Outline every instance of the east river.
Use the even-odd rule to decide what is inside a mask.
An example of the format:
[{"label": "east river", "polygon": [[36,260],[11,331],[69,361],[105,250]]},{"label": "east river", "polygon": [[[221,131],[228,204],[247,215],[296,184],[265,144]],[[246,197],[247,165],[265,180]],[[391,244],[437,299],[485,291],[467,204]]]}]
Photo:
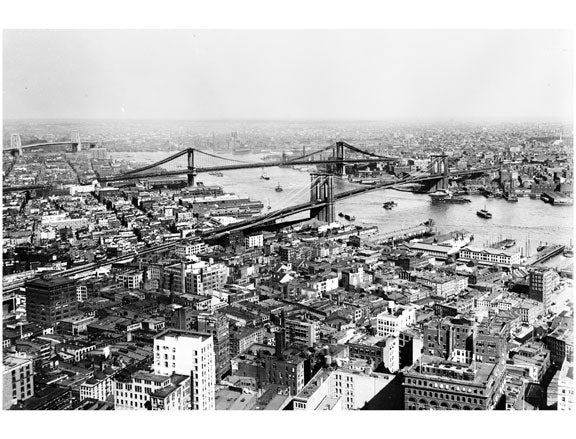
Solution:
[{"label": "east river", "polygon": [[[472,202],[464,204],[432,204],[429,195],[391,190],[375,190],[337,203],[335,209],[336,215],[340,212],[355,216],[355,224],[376,225],[380,232],[387,232],[418,224],[432,218],[440,233],[466,229],[474,235],[474,245],[485,246],[503,239],[514,239],[523,252],[533,254],[538,246],[547,243],[569,244],[573,237],[573,206],[554,206],[537,199],[521,196],[518,202],[509,202],[504,199],[488,199],[479,195],[465,196]],[[202,173],[196,179],[207,185],[221,185],[224,191],[262,201],[265,206],[270,205],[273,210],[309,200],[310,172],[287,168],[271,167],[230,171],[225,171],[222,177]],[[129,153],[111,153],[113,158],[146,163],[158,161],[175,152]],[[252,163],[260,161],[264,154],[233,155],[216,152],[217,155]],[[358,184],[335,178],[334,183],[336,193],[355,188]],[[165,169],[182,169],[186,167],[186,158],[182,157],[164,166]],[[560,255],[546,263],[552,266],[566,266],[573,261]],[[485,207],[493,214],[492,219],[484,219],[477,216],[476,211]],[[395,201],[398,205],[391,210],[382,209],[383,201]],[[279,184],[284,188],[283,192],[276,192],[275,187]],[[270,176],[269,180],[260,179],[263,172]],[[338,222],[349,223],[343,218],[336,216]]]}]

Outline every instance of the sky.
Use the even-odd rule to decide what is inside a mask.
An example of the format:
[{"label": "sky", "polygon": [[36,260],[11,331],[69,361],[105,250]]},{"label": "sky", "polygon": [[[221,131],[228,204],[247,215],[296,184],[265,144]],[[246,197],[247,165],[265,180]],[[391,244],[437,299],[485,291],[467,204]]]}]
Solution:
[{"label": "sky", "polygon": [[5,119],[67,118],[142,119],[249,119],[264,120],[309,119],[322,120],[527,121],[571,122],[573,114],[573,40],[570,31],[420,30],[317,30],[204,31],[184,30],[5,30],[3,34],[3,110]]}]

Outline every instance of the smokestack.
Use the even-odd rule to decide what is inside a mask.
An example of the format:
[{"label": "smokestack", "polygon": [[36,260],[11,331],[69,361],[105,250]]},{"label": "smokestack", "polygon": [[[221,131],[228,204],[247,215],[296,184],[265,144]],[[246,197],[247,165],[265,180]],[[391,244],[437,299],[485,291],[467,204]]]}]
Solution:
[{"label": "smokestack", "polygon": [[285,349],[286,340],[285,333],[284,329],[280,329],[282,330],[276,332],[275,335],[275,353],[276,357],[280,357]]},{"label": "smokestack", "polygon": [[181,294],[185,294],[186,292],[185,286],[186,284],[185,279],[186,281],[185,275],[186,277],[186,266],[184,261],[182,261],[181,264]]}]

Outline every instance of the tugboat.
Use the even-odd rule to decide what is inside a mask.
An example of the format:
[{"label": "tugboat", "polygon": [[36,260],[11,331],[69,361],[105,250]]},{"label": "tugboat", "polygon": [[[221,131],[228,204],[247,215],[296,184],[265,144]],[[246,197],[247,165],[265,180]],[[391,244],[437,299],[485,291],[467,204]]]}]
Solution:
[{"label": "tugboat", "polygon": [[282,192],[283,190],[282,186],[280,184],[279,182],[275,189],[276,192]]},{"label": "tugboat", "polygon": [[355,217],[353,216],[351,216],[347,214],[343,216],[345,217],[345,219],[349,221],[355,221]]},{"label": "tugboat", "polygon": [[486,218],[487,219],[492,218],[492,214],[486,209],[486,207],[485,205],[484,209],[477,211],[477,215],[482,218]]},{"label": "tugboat", "polygon": [[268,176],[267,175],[263,169],[262,174],[260,178],[264,180],[270,180],[270,177]]},{"label": "tugboat", "polygon": [[340,217],[344,217],[344,215],[341,211],[338,215]]}]

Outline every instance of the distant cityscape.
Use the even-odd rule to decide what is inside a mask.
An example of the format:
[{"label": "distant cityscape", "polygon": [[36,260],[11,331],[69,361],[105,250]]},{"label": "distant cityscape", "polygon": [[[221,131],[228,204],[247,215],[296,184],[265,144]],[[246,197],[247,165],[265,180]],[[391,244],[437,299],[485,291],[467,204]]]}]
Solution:
[{"label": "distant cityscape", "polygon": [[394,123],[351,121],[5,120],[3,135],[3,410],[573,410],[573,126],[550,123],[483,124],[445,123]]}]

